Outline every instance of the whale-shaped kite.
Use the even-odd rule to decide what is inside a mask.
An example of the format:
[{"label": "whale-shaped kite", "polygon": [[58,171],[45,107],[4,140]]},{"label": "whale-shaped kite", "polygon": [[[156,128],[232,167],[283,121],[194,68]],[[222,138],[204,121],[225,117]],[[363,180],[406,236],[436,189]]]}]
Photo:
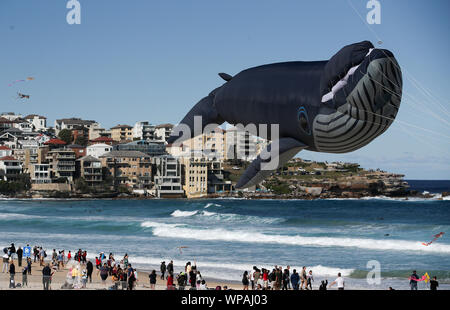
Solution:
[{"label": "whale-shaped kite", "polygon": [[[399,65],[391,52],[383,49],[376,49],[370,41],[365,41],[344,47],[328,61],[299,62],[301,61],[268,64],[244,70],[233,77],[224,73],[219,74],[226,82],[197,103],[174,129],[167,143],[180,143],[201,133],[207,125],[224,123],[248,125],[253,123],[257,129],[256,135],[261,135],[260,125],[265,123],[271,143],[250,165],[237,183],[236,188],[246,188],[260,183],[276,169],[282,166],[303,149],[311,151],[331,153],[344,153],[356,150],[366,145],[387,130],[396,117],[400,105],[402,89],[402,75]],[[274,123],[279,125],[278,138],[271,137],[271,127]],[[274,159],[278,164],[269,168],[266,164]],[[197,124],[200,115],[202,124]]]}]

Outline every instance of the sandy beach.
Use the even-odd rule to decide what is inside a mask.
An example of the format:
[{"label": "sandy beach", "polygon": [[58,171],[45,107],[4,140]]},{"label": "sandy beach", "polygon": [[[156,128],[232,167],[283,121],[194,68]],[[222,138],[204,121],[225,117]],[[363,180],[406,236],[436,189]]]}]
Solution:
[{"label": "sandy beach", "polygon": [[[44,266],[40,266],[38,262],[32,264],[32,274],[27,276],[28,285],[23,287],[17,287],[18,283],[22,284],[22,271],[24,260],[22,262],[22,267],[18,267],[18,262],[15,258],[14,263],[16,267],[15,281],[16,285],[16,290],[43,290],[42,275],[42,270]],[[66,277],[72,265],[69,261],[62,269],[55,271],[52,277],[50,286],[51,290],[60,290],[66,281]],[[92,276],[92,283],[87,283],[86,288],[81,288],[84,290],[107,290],[114,284],[110,276],[103,284],[97,269],[94,269]],[[146,271],[137,269],[138,275],[138,280],[135,287],[136,290],[150,290],[149,277],[149,271]],[[214,288],[218,286],[227,286],[232,289],[240,289],[243,287],[237,283],[228,281],[223,281],[205,278],[208,288]],[[9,284],[10,274],[5,272],[6,273],[0,273],[0,290],[10,289]],[[155,288],[157,290],[166,290],[166,280],[160,279],[160,275],[158,272],[157,282]]]}]

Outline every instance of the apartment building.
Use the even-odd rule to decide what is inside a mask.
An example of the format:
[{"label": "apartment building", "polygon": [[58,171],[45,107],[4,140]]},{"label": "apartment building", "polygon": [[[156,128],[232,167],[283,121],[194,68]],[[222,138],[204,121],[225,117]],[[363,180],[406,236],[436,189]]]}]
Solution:
[{"label": "apartment building", "polygon": [[79,168],[80,175],[79,176],[83,178],[89,186],[94,186],[99,185],[103,181],[102,164],[101,160],[92,156],[85,156],[77,159],[77,164]]},{"label": "apartment building", "polygon": [[133,139],[133,127],[132,127],[128,125],[122,125],[118,124],[120,125],[115,126],[110,129],[111,134],[111,138],[115,141],[119,142],[122,141],[132,141]]},{"label": "apartment building", "polygon": [[155,139],[164,141],[168,141],[167,140],[171,133],[174,126],[172,124],[168,123],[164,124],[161,124],[156,126],[155,129]]},{"label": "apartment building", "polygon": [[200,158],[187,158],[185,157],[180,159],[182,166],[182,182],[184,191],[187,198],[193,198],[206,196],[208,192],[208,166],[206,157]]},{"label": "apartment building", "polygon": [[181,164],[177,159],[170,155],[165,155],[161,156],[155,157],[154,156],[153,161],[155,169],[154,174],[154,178],[156,194],[159,197],[175,198],[184,196],[184,192],[182,187],[181,176]]},{"label": "apartment building", "polygon": [[100,158],[100,156],[101,156],[112,151],[113,149],[113,147],[111,145],[102,143],[96,143],[86,147],[86,154],[87,156],[91,156],[96,158]]},{"label": "apartment building", "polygon": [[76,171],[75,167],[75,163],[76,155],[72,150],[59,148],[60,149],[52,149],[47,152],[45,158],[50,167],[50,177],[53,179],[62,178],[66,178],[71,182],[73,181],[75,172]]},{"label": "apartment building", "polygon": [[22,172],[22,165],[20,161],[11,156],[5,156],[0,158],[0,180],[9,181],[14,181]]},{"label": "apartment building", "polygon": [[113,178],[114,186],[123,185],[137,189],[148,189],[152,187],[152,162],[150,157],[144,153],[136,151],[116,151],[114,150],[99,157],[104,168],[105,166]]},{"label": "apartment building", "polygon": [[166,151],[165,152],[166,147],[165,143],[161,141],[156,141],[141,140],[137,141],[133,141],[128,143],[118,144],[114,146],[114,149],[117,150],[139,151],[144,153],[150,156],[157,156],[164,155]]},{"label": "apartment building", "polygon": [[147,121],[138,121],[140,122],[136,122],[132,130],[133,132],[133,139],[146,140],[155,140],[156,134],[155,136],[156,126],[151,124]]},{"label": "apartment building", "polygon": [[50,165],[48,164],[41,164],[35,163],[37,164],[30,164],[29,166],[29,170],[31,181],[34,184],[41,184],[50,183],[52,182],[50,170]]}]

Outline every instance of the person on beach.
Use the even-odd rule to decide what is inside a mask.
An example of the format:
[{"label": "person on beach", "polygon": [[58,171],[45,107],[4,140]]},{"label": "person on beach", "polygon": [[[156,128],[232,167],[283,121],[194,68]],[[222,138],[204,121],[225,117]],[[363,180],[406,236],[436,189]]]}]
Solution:
[{"label": "person on beach", "polygon": [[161,277],[159,277],[163,280],[165,275],[166,269],[165,261],[164,261],[162,262],[161,263],[160,267]]},{"label": "person on beach", "polygon": [[[269,274],[267,269],[263,269],[262,275],[263,281],[263,288],[267,290],[268,288],[268,284]],[[261,278],[261,275],[260,276]]]},{"label": "person on beach", "polygon": [[345,283],[344,279],[341,275],[341,273],[338,273],[338,276],[335,281],[334,281],[329,285],[330,289],[333,285],[337,284],[338,291],[339,290],[344,290]]},{"label": "person on beach", "polygon": [[22,287],[28,286],[27,277],[27,267],[23,267],[22,274]]},{"label": "person on beach", "polygon": [[155,270],[152,270],[152,271],[149,275],[150,289],[154,290],[155,288],[156,283],[157,279],[157,275]]},{"label": "person on beach", "polygon": [[81,276],[82,288],[86,288],[87,281],[88,277],[87,278],[87,273],[86,269],[83,269],[82,272]]},{"label": "person on beach", "polygon": [[11,245],[8,250],[9,250],[9,253],[12,260],[16,259],[15,258],[16,250],[14,243],[11,243]]},{"label": "person on beach", "polygon": [[430,279],[430,290],[437,290],[437,288],[439,285],[438,280],[437,282],[437,278],[435,275],[431,281]]},{"label": "person on beach", "polygon": [[255,284],[256,284],[255,287],[256,290],[261,290],[265,287],[264,286],[263,274],[260,274],[260,276],[258,280],[257,280]]},{"label": "person on beach", "polygon": [[418,288],[418,281],[416,280],[419,280],[419,276],[417,274],[415,269],[410,277],[410,284],[411,290],[417,290]]},{"label": "person on beach", "polygon": [[128,273],[127,275],[128,279],[128,290],[133,290],[136,279],[134,271],[131,264],[129,264]]},{"label": "person on beach", "polygon": [[298,290],[299,288],[299,283],[300,277],[296,270],[297,269],[293,269],[293,272],[290,278],[291,278],[291,281],[293,290]]},{"label": "person on beach", "polygon": [[87,260],[86,268],[87,274],[87,278],[88,278],[90,283],[92,283],[93,264],[92,263],[90,260]]},{"label": "person on beach", "polygon": [[101,264],[101,260],[97,257],[95,257],[96,265],[96,269],[100,270]]},{"label": "person on beach", "polygon": [[11,259],[10,266],[9,265],[10,281],[9,288],[15,288],[15,269],[14,260]]},{"label": "person on beach", "polygon": [[312,283],[314,280],[312,272],[312,271],[311,269],[307,275],[307,281],[306,288],[307,290],[309,286],[309,290],[312,290]]},{"label": "person on beach", "polygon": [[124,265],[124,269],[127,269],[128,268],[129,260],[127,252],[124,256],[123,260],[122,261]]},{"label": "person on beach", "polygon": [[69,251],[67,257],[68,263],[72,258],[72,254],[70,250]]},{"label": "person on beach", "polygon": [[31,257],[28,257],[27,260],[27,272],[30,276],[31,275],[32,263]]},{"label": "person on beach", "polygon": [[128,285],[126,284],[128,283],[127,274],[126,270],[122,270],[121,274],[120,274],[119,278],[122,284],[122,290],[127,290]]},{"label": "person on beach", "polygon": [[253,267],[254,271],[253,274],[253,278],[257,280],[258,279],[259,279],[261,272],[256,266]]},{"label": "person on beach", "polygon": [[202,280],[200,286],[199,285],[199,290],[208,290],[208,288],[206,284],[206,281],[204,280]]},{"label": "person on beach", "polygon": [[300,290],[307,289],[306,287],[307,281],[307,279],[306,266],[303,266],[301,271],[300,278],[301,283],[300,286]]},{"label": "person on beach", "polygon": [[289,271],[288,269],[284,269],[284,271],[282,277],[282,290],[288,290],[288,287],[290,278]]},{"label": "person on beach", "polygon": [[169,264],[167,266],[167,271],[168,273],[172,273],[173,275],[174,271],[173,262],[172,259]]},{"label": "person on beach", "polygon": [[173,290],[174,288],[173,279],[173,275],[170,271],[167,277],[167,289],[169,290]]},{"label": "person on beach", "polygon": [[21,267],[22,265],[23,250],[19,245],[19,249],[18,247],[16,254],[17,252],[18,260],[18,267]]},{"label": "person on beach", "polygon": [[43,268],[42,272],[43,276],[43,289],[45,290],[49,290],[50,288],[50,284],[52,272],[51,273],[50,265],[48,264]]},{"label": "person on beach", "polygon": [[104,263],[102,267],[100,269],[100,276],[103,284],[106,285],[106,280],[108,277],[108,271],[109,271],[108,267],[106,263]]},{"label": "person on beach", "polygon": [[245,271],[242,278],[243,290],[248,290],[249,282],[248,272],[246,271]]},{"label": "person on beach", "polygon": [[257,277],[255,281],[254,273],[256,268],[256,266],[253,266],[253,270],[249,273],[251,288],[251,290],[254,290],[255,288],[255,283],[258,279]]},{"label": "person on beach", "polygon": [[179,288],[179,290],[184,290],[186,283],[187,279],[186,281],[186,276],[184,272],[180,272],[180,273],[177,277],[177,281]]},{"label": "person on beach", "polygon": [[9,256],[7,252],[7,250],[2,257],[3,258],[3,262],[2,273],[8,272],[9,266]]}]

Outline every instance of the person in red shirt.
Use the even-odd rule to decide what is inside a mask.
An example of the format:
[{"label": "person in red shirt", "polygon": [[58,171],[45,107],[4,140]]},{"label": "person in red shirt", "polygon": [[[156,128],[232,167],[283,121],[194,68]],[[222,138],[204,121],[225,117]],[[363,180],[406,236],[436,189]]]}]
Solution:
[{"label": "person in red shirt", "polygon": [[68,261],[70,261],[72,256],[71,253],[71,251],[69,251],[67,257]]},{"label": "person in red shirt", "polygon": [[173,274],[171,273],[170,272],[167,278],[167,289],[173,289]]}]

